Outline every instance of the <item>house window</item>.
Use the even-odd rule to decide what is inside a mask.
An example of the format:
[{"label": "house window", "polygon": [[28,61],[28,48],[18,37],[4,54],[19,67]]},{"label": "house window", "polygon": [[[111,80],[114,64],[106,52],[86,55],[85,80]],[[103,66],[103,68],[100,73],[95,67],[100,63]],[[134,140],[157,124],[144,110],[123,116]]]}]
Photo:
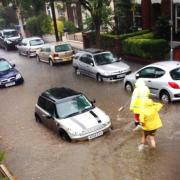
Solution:
[{"label": "house window", "polygon": [[135,12],[135,23],[136,27],[137,27],[139,28],[137,29],[142,28],[142,16],[141,5],[138,4],[136,7]]},{"label": "house window", "polygon": [[179,30],[180,32],[180,4],[176,4],[175,7],[175,28],[176,34]]}]

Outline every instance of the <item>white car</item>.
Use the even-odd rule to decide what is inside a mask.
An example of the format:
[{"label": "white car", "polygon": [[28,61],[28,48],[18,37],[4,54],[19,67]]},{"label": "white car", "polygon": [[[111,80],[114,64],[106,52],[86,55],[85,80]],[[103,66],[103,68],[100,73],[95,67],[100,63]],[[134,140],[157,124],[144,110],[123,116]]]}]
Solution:
[{"label": "white car", "polygon": [[46,91],[41,94],[35,107],[35,117],[37,122],[41,122],[59,134],[61,138],[67,141],[76,140],[80,140],[93,139],[103,135],[105,132],[110,130],[111,126],[111,121],[108,115],[103,111],[94,105],[95,102],[89,101],[82,93],[75,91],[71,89],[62,87],[63,88],[53,88]]},{"label": "white car", "polygon": [[164,103],[168,103],[172,101],[175,101],[180,100],[180,62],[176,61],[162,61],[160,62],[154,63],[146,66],[133,73],[126,76],[124,80],[124,88],[128,91],[132,92],[134,88],[134,85],[136,81],[136,79],[141,78],[145,81],[146,84],[149,88],[152,96],[156,97],[163,101]]},{"label": "white car", "polygon": [[39,37],[28,37],[30,38],[25,38],[17,45],[16,46],[18,50],[20,56],[21,55],[25,55],[29,57],[36,56],[36,51],[41,48],[44,43],[44,41]]}]

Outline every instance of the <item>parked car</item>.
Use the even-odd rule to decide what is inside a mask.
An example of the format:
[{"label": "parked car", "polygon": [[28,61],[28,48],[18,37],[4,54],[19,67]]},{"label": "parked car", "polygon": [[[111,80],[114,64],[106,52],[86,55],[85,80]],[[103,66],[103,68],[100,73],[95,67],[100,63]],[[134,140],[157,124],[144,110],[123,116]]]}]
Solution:
[{"label": "parked car", "polygon": [[22,41],[16,46],[18,50],[20,56],[21,55],[25,55],[29,57],[36,56],[36,51],[41,48],[44,43],[45,42],[41,39],[43,38],[37,37],[31,37],[27,38],[22,39]]},{"label": "parked car", "polygon": [[20,72],[14,68],[15,66],[15,64],[13,64],[9,63],[6,59],[2,58],[0,58],[0,87],[7,87],[15,85],[21,84],[25,81],[24,80]]},{"label": "parked car", "polygon": [[68,61],[72,61],[72,56],[73,58],[74,51],[70,44],[65,43],[61,43],[57,42],[55,43],[51,43],[43,45],[42,48],[37,51],[37,61],[40,61],[48,63],[52,66],[57,63],[65,62]]},{"label": "parked car", "polygon": [[114,57],[112,53],[108,51],[104,51],[99,49],[85,49],[84,51],[80,51],[77,53],[75,55],[73,59],[73,66],[75,70],[76,74],[82,74],[98,79],[96,80],[101,82],[105,80],[108,81],[115,81],[123,79],[125,76],[131,72],[130,67],[119,59]]},{"label": "parked car", "polygon": [[11,48],[15,48],[15,47],[21,40],[22,39],[19,33],[14,29],[3,29],[5,30],[1,30],[0,33],[0,47],[5,49],[7,51]]},{"label": "parked car", "polygon": [[156,97],[163,101],[164,103],[168,103],[172,101],[180,100],[180,62],[176,61],[161,61],[163,62],[159,62],[148,65],[133,73],[125,77],[124,82],[124,86],[126,90],[132,92],[134,88],[135,81],[139,78],[143,78],[146,84],[150,89],[151,95]]},{"label": "parked car", "polygon": [[35,117],[38,122],[41,122],[59,134],[61,138],[68,141],[75,140],[80,140],[93,139],[103,135],[107,130],[108,132],[111,126],[111,122],[109,116],[104,112],[93,104],[96,103],[90,101],[81,93],[68,88],[60,87],[62,88],[53,88],[48,90],[44,92],[39,96],[38,101],[35,107]]}]

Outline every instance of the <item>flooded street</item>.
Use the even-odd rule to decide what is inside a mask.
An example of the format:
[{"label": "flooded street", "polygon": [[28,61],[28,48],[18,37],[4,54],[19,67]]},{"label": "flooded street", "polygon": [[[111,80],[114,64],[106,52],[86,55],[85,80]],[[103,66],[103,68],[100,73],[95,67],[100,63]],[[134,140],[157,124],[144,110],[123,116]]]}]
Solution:
[{"label": "flooded street", "polygon": [[[0,135],[3,139],[0,139],[0,149],[6,150],[6,158],[5,163],[15,175],[18,180],[115,180],[180,180],[180,119],[179,115],[180,109],[180,102],[175,102],[169,105],[164,106],[160,114],[163,124],[163,128],[157,131],[157,149],[139,152],[137,147],[140,142],[141,132],[132,132],[133,126],[133,115],[129,110],[130,96],[123,90],[123,82],[109,83],[99,83],[95,80],[81,75],[76,75],[71,64],[65,64],[52,67],[45,63],[37,62],[35,58],[28,58],[23,56],[19,56],[16,51],[6,52],[0,49],[0,57],[4,57],[16,64],[16,68],[21,72],[25,80],[24,84],[4,89],[0,89]],[[61,140],[58,136],[41,124],[36,123],[34,116],[34,110],[37,99],[41,92],[53,87],[68,87],[82,92],[90,99],[96,99],[96,105],[104,110],[112,118],[113,130],[99,138],[89,141],[74,143],[68,143]],[[132,70],[136,70],[143,65],[126,62],[131,66]],[[125,108],[119,112],[118,109],[123,106]]]}]

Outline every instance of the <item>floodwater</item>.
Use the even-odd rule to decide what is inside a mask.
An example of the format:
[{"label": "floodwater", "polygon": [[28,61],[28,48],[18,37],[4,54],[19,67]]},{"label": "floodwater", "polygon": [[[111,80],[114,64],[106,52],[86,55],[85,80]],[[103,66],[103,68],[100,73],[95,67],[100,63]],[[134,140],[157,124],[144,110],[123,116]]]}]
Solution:
[{"label": "floodwater", "polygon": [[[143,152],[139,152],[137,147],[140,142],[141,132],[132,132],[133,126],[133,116],[128,108],[129,106],[130,96],[124,91],[122,82],[112,83],[99,83],[95,80],[81,75],[76,77],[71,64],[58,65],[52,68],[48,64],[36,62],[35,58],[28,58],[23,56],[19,56],[17,52],[6,52],[0,49],[0,57],[5,57],[15,64],[17,69],[21,72],[26,82],[22,85],[8,88],[0,90],[0,135],[2,138],[0,141],[0,149],[6,150],[6,158],[4,162],[15,175],[18,180],[68,180],[72,179],[77,180],[180,180],[180,119],[179,115],[180,107],[180,102],[176,102],[169,105],[164,106],[160,114],[164,126],[157,133],[157,150],[152,150],[148,149]],[[34,115],[34,108],[38,97],[44,90],[58,86],[62,86],[71,88],[82,92],[91,99],[96,99],[96,105],[104,110],[112,118],[113,130],[99,138],[89,141],[74,143],[69,143],[62,141],[59,137],[44,126],[35,122]],[[133,70],[135,70],[143,65],[128,62]],[[121,106],[125,107],[119,112],[118,110]]]}]

